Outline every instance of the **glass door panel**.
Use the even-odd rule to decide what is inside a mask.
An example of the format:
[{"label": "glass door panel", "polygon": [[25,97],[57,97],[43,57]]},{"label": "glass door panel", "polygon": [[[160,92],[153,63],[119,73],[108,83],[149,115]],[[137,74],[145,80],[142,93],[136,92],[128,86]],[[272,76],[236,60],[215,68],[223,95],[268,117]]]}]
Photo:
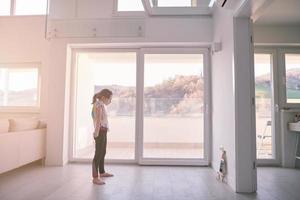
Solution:
[{"label": "glass door panel", "polygon": [[91,114],[92,107],[91,102],[94,94],[105,88],[112,90],[113,94],[112,103],[107,106],[108,119],[110,128],[108,135],[108,139],[106,159],[129,160],[135,159],[135,131],[136,85],[136,52],[91,52],[87,53],[77,53],[76,93],[76,101],[74,151],[74,158],[92,158],[94,154],[93,125]]},{"label": "glass door panel", "polygon": [[143,140],[143,158],[174,159],[204,159],[204,79],[203,54],[144,54],[144,117]]},{"label": "glass door panel", "polygon": [[271,67],[272,67],[271,63],[272,55],[270,54],[255,54],[254,58],[255,60],[255,86],[256,108],[256,127],[257,159],[271,159],[274,157],[272,152],[274,147],[273,147],[272,112],[273,101],[272,98],[272,82]]}]

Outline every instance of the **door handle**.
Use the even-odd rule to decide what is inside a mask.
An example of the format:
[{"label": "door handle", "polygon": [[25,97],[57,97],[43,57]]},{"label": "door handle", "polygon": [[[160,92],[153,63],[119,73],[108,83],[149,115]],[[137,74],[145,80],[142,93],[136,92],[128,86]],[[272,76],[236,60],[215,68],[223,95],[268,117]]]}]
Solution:
[{"label": "door handle", "polygon": [[275,112],[279,112],[280,108],[281,107],[277,104],[275,104]]}]

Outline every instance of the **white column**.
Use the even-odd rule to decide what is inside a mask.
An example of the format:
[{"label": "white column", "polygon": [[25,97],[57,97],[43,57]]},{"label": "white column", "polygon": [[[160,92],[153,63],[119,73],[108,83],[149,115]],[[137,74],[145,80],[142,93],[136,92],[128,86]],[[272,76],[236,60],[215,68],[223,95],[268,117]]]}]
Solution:
[{"label": "white column", "polygon": [[252,40],[252,21],[248,18],[234,18],[233,28],[234,40],[234,80],[235,102],[235,133],[236,155],[236,192],[255,192],[257,186],[256,163],[255,120],[255,104],[254,100],[255,96],[254,83],[254,56]]}]

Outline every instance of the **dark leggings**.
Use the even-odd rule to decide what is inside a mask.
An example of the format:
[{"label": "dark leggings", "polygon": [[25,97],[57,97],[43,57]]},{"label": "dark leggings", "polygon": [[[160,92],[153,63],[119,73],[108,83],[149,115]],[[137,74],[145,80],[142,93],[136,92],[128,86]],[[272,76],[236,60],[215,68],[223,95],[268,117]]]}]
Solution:
[{"label": "dark leggings", "polygon": [[98,173],[103,174],[101,173],[105,173],[104,166],[104,160],[106,152],[107,140],[107,131],[103,132],[101,131],[98,136],[99,137],[94,138],[95,140],[95,154],[93,159],[92,174],[93,178],[97,178],[98,177]]}]

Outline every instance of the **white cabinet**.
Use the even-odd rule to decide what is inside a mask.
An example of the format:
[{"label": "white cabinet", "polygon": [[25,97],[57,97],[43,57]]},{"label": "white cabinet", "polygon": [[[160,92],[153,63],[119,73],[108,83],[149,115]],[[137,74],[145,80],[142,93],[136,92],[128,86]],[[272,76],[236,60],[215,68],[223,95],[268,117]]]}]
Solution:
[{"label": "white cabinet", "polygon": [[282,164],[283,167],[294,168],[295,166],[296,160],[297,142],[298,136],[300,132],[296,132],[296,131],[300,131],[300,123],[293,123],[295,114],[300,113],[300,109],[292,109],[290,110],[281,110],[281,139],[282,143],[281,144]]},{"label": "white cabinet", "polygon": [[39,129],[23,131],[15,132],[1,133],[0,136],[0,174],[5,172],[16,168],[34,161],[45,158],[46,136],[46,128],[42,128],[44,129]]},{"label": "white cabinet", "polygon": [[300,121],[298,122],[292,122],[288,123],[288,129],[291,131],[296,133],[294,134],[298,134],[295,132],[300,132]]}]

